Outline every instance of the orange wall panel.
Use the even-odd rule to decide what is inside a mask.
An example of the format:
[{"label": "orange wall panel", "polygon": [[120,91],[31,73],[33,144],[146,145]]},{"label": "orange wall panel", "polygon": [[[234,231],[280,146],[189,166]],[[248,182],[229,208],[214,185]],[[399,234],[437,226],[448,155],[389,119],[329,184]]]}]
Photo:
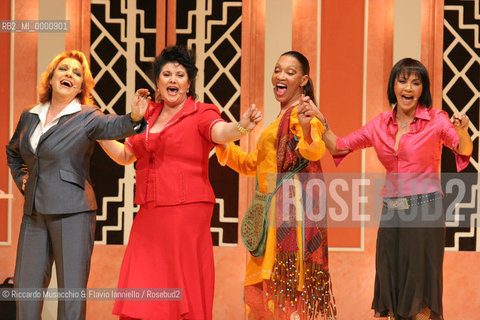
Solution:
[{"label": "orange wall panel", "polygon": [[[2,72],[0,75],[0,101],[7,108],[0,118],[0,144],[3,146],[7,144],[9,139],[9,117],[10,113],[9,109],[10,103],[10,47],[10,40],[11,36],[10,33],[0,33],[0,60]],[[0,199],[0,242],[4,242],[8,241],[8,200]],[[8,193],[8,181],[9,173],[5,153],[2,153],[0,160],[0,188],[3,192]],[[4,1],[0,3],[0,20],[10,20],[10,13],[11,9],[9,1]]]},{"label": "orange wall panel", "polygon": [[[320,108],[328,120],[330,125],[336,134],[341,137],[361,127],[362,121],[364,39],[364,1],[354,0],[337,1],[327,0],[322,2],[321,15],[321,29],[320,94]],[[344,228],[330,227],[329,232],[329,247],[360,247],[360,228]],[[339,168],[335,168],[329,154],[323,158],[322,164],[325,172],[356,173],[361,173],[361,153],[357,152],[349,155]]]},{"label": "orange wall panel", "polygon": [[[13,123],[14,129],[24,108],[36,102],[37,96],[37,60],[38,34],[34,33],[15,33],[13,40],[14,50],[13,56],[8,52],[7,59],[13,59],[13,71],[11,68],[9,73],[3,72],[10,83],[10,73],[14,73],[13,82],[8,85],[13,86],[13,102]],[[11,245],[7,246],[0,246],[0,279],[13,275],[15,263],[16,249],[21,220],[23,213],[23,197],[14,184],[12,190],[14,198],[12,200]],[[33,20],[38,19],[38,0],[17,0],[15,3],[15,14],[9,19],[16,20]],[[2,118],[10,113],[10,107],[8,103],[1,103]],[[5,7],[1,7],[2,14],[9,14],[10,10]],[[3,1],[2,6],[6,6],[8,1]]]},{"label": "orange wall panel", "polygon": [[83,52],[88,60],[90,55],[90,16],[91,12],[90,9],[91,5],[90,1],[82,0],[68,0],[66,3],[66,19],[70,21],[70,32],[66,33],[65,46],[66,46],[65,50],[79,50]]},{"label": "orange wall panel", "polygon": [[314,86],[314,92],[317,92],[317,69],[318,61],[317,45],[320,40],[319,36],[317,33],[318,25],[319,21],[318,12],[319,1],[315,0],[293,0],[292,5],[292,49],[301,52],[308,60],[310,64],[310,78],[312,79]]},{"label": "orange wall panel", "polygon": [[432,104],[434,108],[442,109],[443,64],[443,24],[444,0],[422,0],[422,22],[421,39],[422,44],[421,49],[421,60],[427,69],[429,73],[431,84]]},{"label": "orange wall panel", "polygon": [[[364,38],[364,0],[351,0],[337,1],[327,0],[322,2],[321,37],[320,92],[320,107],[328,118],[330,125],[338,136],[343,136],[362,126],[362,105]],[[360,172],[359,153],[349,156],[341,168],[341,172]]]}]

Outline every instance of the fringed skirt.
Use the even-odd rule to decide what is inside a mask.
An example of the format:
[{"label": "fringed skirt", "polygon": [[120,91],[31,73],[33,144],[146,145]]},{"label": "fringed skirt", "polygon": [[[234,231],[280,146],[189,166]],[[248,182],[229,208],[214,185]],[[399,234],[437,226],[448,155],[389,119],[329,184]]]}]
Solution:
[{"label": "fringed skirt", "polygon": [[324,274],[324,279],[323,283],[318,283],[316,287],[311,289],[320,291],[323,288],[321,303],[312,303],[311,299],[307,299],[308,289],[303,291],[296,291],[294,294],[294,302],[289,302],[275,294],[275,290],[276,284],[271,280],[265,280],[254,285],[245,286],[244,291],[247,319],[252,320],[269,320],[273,319],[278,320],[334,320],[336,316],[336,309],[330,277],[327,270]]}]

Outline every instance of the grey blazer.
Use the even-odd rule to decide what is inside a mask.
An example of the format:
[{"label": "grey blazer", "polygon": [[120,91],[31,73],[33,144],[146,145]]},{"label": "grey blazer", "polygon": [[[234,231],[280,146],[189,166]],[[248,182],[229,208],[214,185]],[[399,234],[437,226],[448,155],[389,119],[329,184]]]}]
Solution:
[{"label": "grey blazer", "polygon": [[73,213],[96,210],[97,206],[89,174],[91,157],[97,140],[122,139],[137,133],[133,127],[130,114],[121,116],[106,115],[94,106],[82,106],[81,111],[61,117],[58,123],[41,136],[36,151],[31,148],[30,137],[40,121],[38,115],[25,110],[21,116],[16,129],[6,149],[7,153],[7,162],[14,180],[18,188],[22,189],[22,178],[28,172],[29,176],[25,186],[24,197],[24,214],[31,215],[34,207],[36,211],[45,214],[58,214]]}]

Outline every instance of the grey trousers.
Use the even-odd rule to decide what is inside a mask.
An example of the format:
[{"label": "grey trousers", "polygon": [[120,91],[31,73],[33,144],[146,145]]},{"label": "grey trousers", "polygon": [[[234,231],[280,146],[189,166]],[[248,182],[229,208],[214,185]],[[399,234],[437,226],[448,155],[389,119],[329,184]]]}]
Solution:
[{"label": "grey trousers", "polygon": [[[86,288],[90,269],[90,264],[94,243],[94,235],[96,216],[95,211],[90,211],[71,214],[43,214],[35,212],[30,216],[24,215],[22,221],[18,244],[14,280],[15,289],[36,289],[47,288],[50,281],[53,261],[55,260],[58,288]],[[70,320],[85,319],[86,313],[86,299],[66,300],[59,299],[58,303],[57,320],[66,319]],[[17,299],[17,320],[35,320],[40,319],[43,305],[43,299]]]}]

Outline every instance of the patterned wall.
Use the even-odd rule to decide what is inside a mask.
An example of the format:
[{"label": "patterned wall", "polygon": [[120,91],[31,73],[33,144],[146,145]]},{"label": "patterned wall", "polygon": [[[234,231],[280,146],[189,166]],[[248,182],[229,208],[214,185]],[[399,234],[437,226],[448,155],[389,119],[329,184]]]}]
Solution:
[{"label": "patterned wall", "polygon": [[[153,83],[149,74],[151,62],[155,55],[156,10],[155,1],[127,1],[91,0],[91,44],[90,51],[92,72],[97,83],[93,95],[98,106],[105,112],[111,114],[124,114],[130,111],[129,106],[136,88],[150,88],[153,94]],[[97,216],[96,242],[100,244],[126,244],[134,215],[139,209],[133,204],[134,194],[134,166],[123,167],[116,164],[97,146],[92,162],[92,178],[95,186],[97,201],[99,208]]]},{"label": "patterned wall", "polygon": [[[122,114],[129,112],[129,104],[136,89],[141,88],[150,88],[153,94],[151,62],[155,56],[156,1],[145,1],[123,0],[119,1],[99,0],[91,0],[91,66],[96,82],[94,97],[98,105],[105,113]],[[241,9],[241,1],[209,1],[182,0],[177,3],[177,43],[186,45],[195,50],[197,58],[196,63],[199,70],[196,85],[198,100],[218,105],[225,120],[231,121],[239,118],[240,101]],[[98,146],[92,161],[92,177],[94,181],[99,209],[97,216],[96,243],[103,244],[126,244],[133,219],[139,208],[133,204],[135,171],[133,166],[121,167],[108,158]],[[214,245],[229,246],[237,245],[238,207],[238,175],[229,169],[219,166],[212,149],[210,164],[210,176],[217,199],[211,228]]]},{"label": "patterned wall", "polygon": [[[196,92],[200,101],[214,104],[219,107],[223,118],[228,121],[235,121],[239,119],[240,109],[240,81],[241,45],[241,23],[242,5],[241,1],[206,0],[192,1],[177,1],[176,31],[178,44],[186,45],[194,50],[196,54],[196,64],[199,69],[196,85]],[[212,220],[211,228],[214,244],[222,246],[231,246],[237,244],[238,232],[238,174],[228,168],[220,166],[212,149],[210,156],[210,175],[214,191],[217,198]]]},{"label": "patterned wall", "polygon": [[[465,223],[451,221],[447,223],[447,250],[462,251],[480,251],[480,210],[479,206],[480,184],[478,172],[480,171],[479,156],[479,139],[480,69],[480,0],[445,0],[444,5],[444,39],[443,72],[443,103],[442,108],[452,115],[456,112],[460,112],[469,116],[470,122],[469,130],[474,144],[474,151],[468,167],[460,175],[445,174],[443,179],[444,189],[452,192],[446,196],[445,207],[447,208],[459,200],[455,209],[455,214],[466,217]],[[450,151],[444,151],[442,159],[442,172],[455,172],[455,161]],[[446,184],[458,177],[464,187],[449,188]]]}]

